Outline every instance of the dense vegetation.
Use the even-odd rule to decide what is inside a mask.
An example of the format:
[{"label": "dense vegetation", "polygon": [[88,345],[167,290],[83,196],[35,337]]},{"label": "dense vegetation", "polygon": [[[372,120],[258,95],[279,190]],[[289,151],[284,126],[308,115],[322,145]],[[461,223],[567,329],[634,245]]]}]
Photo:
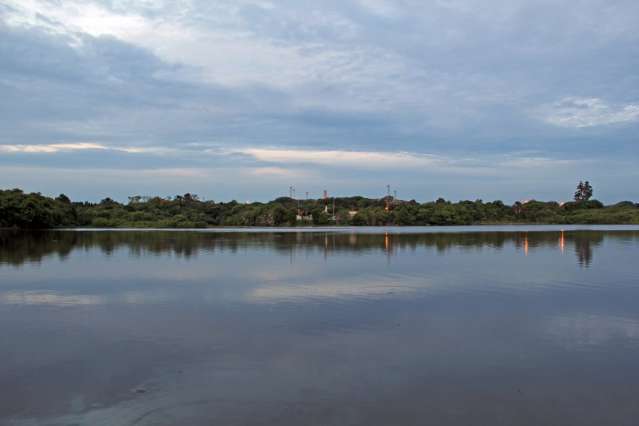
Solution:
[{"label": "dense vegetation", "polygon": [[500,201],[485,202],[481,200],[452,202],[441,199],[431,202],[419,203],[414,200],[408,201],[395,200],[390,197],[375,199],[359,197],[332,198],[328,207],[322,199],[300,200],[284,197],[265,203],[250,203],[202,201],[195,195],[187,194],[169,198],[134,196],[125,204],[107,198],[98,203],[74,202],[64,195],[52,198],[36,193],[25,193],[18,189],[0,191],[0,227],[31,228],[74,227],[138,227],[193,228],[220,226],[285,226],[308,225],[458,225],[519,223],[592,224],[639,224],[639,205],[628,201],[606,206],[596,200],[583,199],[567,203],[532,201],[507,205]]}]

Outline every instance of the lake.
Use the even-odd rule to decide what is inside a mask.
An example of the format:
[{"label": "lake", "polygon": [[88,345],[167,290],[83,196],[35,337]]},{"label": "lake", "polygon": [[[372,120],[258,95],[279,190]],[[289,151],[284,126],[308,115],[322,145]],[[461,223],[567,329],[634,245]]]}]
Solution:
[{"label": "lake", "polygon": [[0,237],[0,424],[5,425],[606,425],[636,425],[639,418],[639,227],[513,226],[508,227],[277,229],[226,229],[195,231],[74,230],[37,232],[1,231]]}]

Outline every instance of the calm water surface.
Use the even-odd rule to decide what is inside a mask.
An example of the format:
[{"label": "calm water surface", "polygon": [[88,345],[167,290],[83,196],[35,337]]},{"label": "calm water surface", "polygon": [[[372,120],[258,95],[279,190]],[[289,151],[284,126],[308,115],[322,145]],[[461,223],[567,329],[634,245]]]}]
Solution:
[{"label": "calm water surface", "polygon": [[566,227],[491,228],[336,230],[265,232],[229,230],[222,232],[115,231],[0,232],[0,425],[524,425],[636,425],[639,418],[639,227],[601,227],[584,230]]}]

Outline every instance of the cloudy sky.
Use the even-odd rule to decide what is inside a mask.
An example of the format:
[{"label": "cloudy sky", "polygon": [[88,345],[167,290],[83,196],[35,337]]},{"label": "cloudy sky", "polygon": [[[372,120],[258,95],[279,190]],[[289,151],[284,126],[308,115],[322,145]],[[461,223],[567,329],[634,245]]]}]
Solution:
[{"label": "cloudy sky", "polygon": [[483,0],[272,0],[0,0],[0,188],[17,187],[52,195],[63,192],[75,199],[95,200],[108,196],[125,200],[127,195],[194,193],[213,200],[268,200],[287,193],[290,185],[317,198],[324,188],[337,195],[383,195],[388,183],[403,197],[426,201],[441,196],[452,199],[568,199],[580,178],[594,183],[596,197],[607,202],[639,198],[639,2],[635,0]]}]

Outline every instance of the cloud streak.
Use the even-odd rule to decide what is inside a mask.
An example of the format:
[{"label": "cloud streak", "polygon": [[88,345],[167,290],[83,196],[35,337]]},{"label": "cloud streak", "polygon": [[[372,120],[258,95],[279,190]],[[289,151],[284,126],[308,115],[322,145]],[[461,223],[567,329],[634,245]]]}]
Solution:
[{"label": "cloud streak", "polygon": [[67,151],[90,150],[105,150],[110,149],[106,146],[101,144],[86,142],[88,143],[62,143],[54,144],[32,145],[0,145],[0,152],[11,153],[54,153]]},{"label": "cloud streak", "polygon": [[[104,144],[83,142],[36,145],[0,145],[0,153],[11,154],[29,154],[33,155],[73,153],[79,151],[113,152],[123,155],[131,155],[141,161],[159,156],[168,157],[177,162],[182,158],[189,159],[195,157],[212,160],[223,160],[227,166],[249,166],[256,176],[293,176],[289,169],[304,166],[324,168],[373,170],[414,169],[426,171],[445,173],[483,174],[496,168],[536,169],[550,167],[569,166],[575,164],[574,160],[549,158],[525,153],[517,154],[483,156],[474,158],[410,152],[379,151],[327,150],[314,150],[294,148],[266,148],[254,147],[232,148],[203,144],[180,148],[108,146]],[[193,170],[202,167],[198,165],[192,165]]]}]

